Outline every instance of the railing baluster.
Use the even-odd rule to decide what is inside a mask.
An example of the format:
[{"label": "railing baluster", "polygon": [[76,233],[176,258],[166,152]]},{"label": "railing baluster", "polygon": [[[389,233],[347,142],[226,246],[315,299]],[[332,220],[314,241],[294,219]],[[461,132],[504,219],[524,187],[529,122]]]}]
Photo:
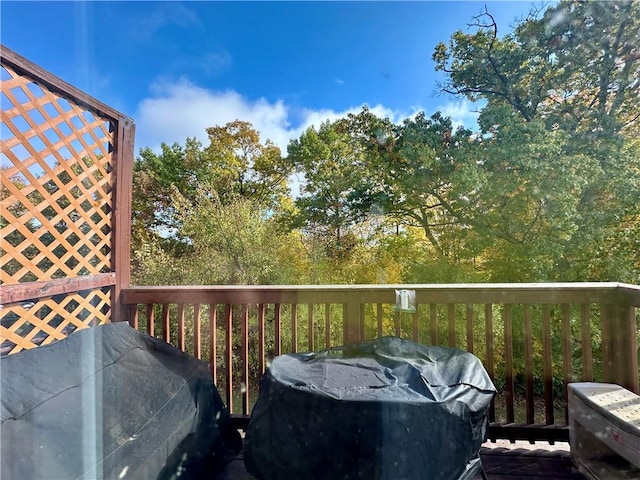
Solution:
[{"label": "railing baluster", "polygon": [[[487,372],[492,380],[495,381],[494,360],[494,349],[493,326],[493,305],[488,303],[485,306],[485,327],[486,349],[486,358],[485,365]],[[495,413],[495,398],[491,403],[489,410],[489,418],[490,422],[495,422],[496,418]]]},{"label": "railing baluster", "polygon": [[506,405],[507,423],[514,423],[515,419],[514,410],[514,389],[513,366],[513,339],[512,328],[511,305],[506,303],[503,307],[504,337],[505,349],[505,378],[506,400]]},{"label": "railing baluster", "polygon": [[570,313],[569,305],[565,304],[561,304],[562,330],[562,347],[563,369],[563,383],[564,401],[565,423],[567,425],[569,424],[568,417],[568,383],[572,381],[572,363],[571,336]]},{"label": "railing baluster", "polygon": [[554,402],[553,387],[552,354],[551,334],[550,313],[550,306],[544,303],[543,308],[543,359],[544,383],[545,424],[549,425],[554,425]]},{"label": "railing baluster", "polygon": [[437,304],[430,304],[430,329],[431,345],[438,345],[438,339],[437,316]]},{"label": "railing baluster", "polygon": [[593,381],[593,367],[592,344],[590,320],[589,308],[589,304],[582,304],[580,307],[581,327],[582,369],[582,381]]},{"label": "railing baluster", "polygon": [[325,302],[325,346],[327,349],[331,347],[331,304]]},{"label": "railing baluster", "polygon": [[535,420],[535,406],[534,393],[533,370],[533,365],[532,324],[531,318],[530,305],[524,305],[523,310],[525,329],[524,343],[525,367],[525,374],[526,384],[525,388],[526,402],[526,423],[533,424]]},{"label": "railing baluster", "polygon": [[248,309],[248,304],[242,304],[241,309],[242,332],[241,347],[242,377],[241,389],[242,401],[242,413],[246,415],[249,413],[249,404],[250,400],[249,395],[250,390],[249,381],[249,351],[248,344],[249,332]]},{"label": "railing baluster", "polygon": [[466,304],[466,332],[467,336],[466,341],[467,343],[466,348],[469,353],[474,353],[474,340],[473,317],[473,304]]},{"label": "railing baluster", "polygon": [[169,304],[163,304],[162,307],[161,319],[162,325],[162,338],[165,342],[170,343],[170,327]]},{"label": "railing baluster", "polygon": [[199,359],[201,359],[201,305],[199,304],[194,304],[194,336],[193,340],[194,344],[194,356]]},{"label": "railing baluster", "polygon": [[343,340],[343,344],[345,344],[349,343],[348,319],[348,306],[346,303],[342,305],[342,320]]},{"label": "railing baluster", "polygon": [[227,303],[225,306],[225,324],[226,330],[225,347],[225,363],[226,383],[225,388],[226,392],[227,406],[229,412],[233,413],[233,342],[232,305]]},{"label": "railing baluster", "polygon": [[298,338],[297,331],[298,324],[297,317],[297,304],[293,303],[291,306],[291,352],[296,353],[297,351],[297,342]]},{"label": "railing baluster", "polygon": [[265,343],[265,306],[262,302],[258,306],[258,327],[259,337],[258,341],[259,357],[259,361],[258,370],[260,376],[265,372],[266,368]]},{"label": "railing baluster", "polygon": [[377,303],[376,306],[377,336],[382,338],[383,334],[383,307],[381,303]]},{"label": "railing baluster", "polygon": [[418,313],[418,309],[416,304],[416,311],[412,313],[412,330],[413,336],[412,334],[413,341],[420,343],[419,342],[419,334]]},{"label": "railing baluster", "polygon": [[611,355],[612,353],[610,347],[610,324],[609,305],[602,304],[600,305],[601,335],[601,349],[602,355],[601,355],[603,378],[605,383],[611,383],[613,377],[611,367]]},{"label": "railing baluster", "polygon": [[315,335],[314,328],[314,320],[313,309],[314,305],[310,303],[307,305],[308,311],[308,347],[309,351],[314,351],[315,347],[314,336]]},{"label": "railing baluster", "polygon": [[456,347],[456,333],[455,310],[455,304],[450,303],[448,306],[448,343],[450,347]]},{"label": "railing baluster", "polygon": [[178,348],[183,351],[186,351],[185,344],[185,305],[181,303],[182,304],[178,304],[177,315],[178,325],[177,338]]},{"label": "railing baluster", "polygon": [[154,322],[155,318],[155,305],[151,303],[146,304],[147,327],[147,334],[153,337],[155,334]]},{"label": "railing baluster", "polygon": [[279,303],[274,305],[274,355],[277,356],[281,355],[281,306]]},{"label": "railing baluster", "polygon": [[399,311],[395,311],[397,312],[394,312],[394,318],[395,334],[398,338],[402,336],[401,321],[401,314]]},{"label": "railing baluster", "polygon": [[217,304],[209,304],[209,317],[210,339],[210,366],[212,378],[215,385],[217,385]]}]

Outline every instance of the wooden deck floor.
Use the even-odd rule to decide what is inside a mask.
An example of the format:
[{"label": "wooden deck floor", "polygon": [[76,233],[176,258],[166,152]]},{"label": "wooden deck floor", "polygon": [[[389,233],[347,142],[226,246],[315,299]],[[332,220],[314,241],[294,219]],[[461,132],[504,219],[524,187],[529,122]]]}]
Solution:
[{"label": "wooden deck floor", "polygon": [[[482,447],[481,456],[485,472],[489,480],[586,480],[583,476],[576,472],[572,465],[568,450],[550,450],[551,446],[545,445],[545,449],[490,447]],[[242,454],[234,459],[217,478],[217,480],[256,480],[245,471]],[[476,480],[482,480],[479,475]]]}]

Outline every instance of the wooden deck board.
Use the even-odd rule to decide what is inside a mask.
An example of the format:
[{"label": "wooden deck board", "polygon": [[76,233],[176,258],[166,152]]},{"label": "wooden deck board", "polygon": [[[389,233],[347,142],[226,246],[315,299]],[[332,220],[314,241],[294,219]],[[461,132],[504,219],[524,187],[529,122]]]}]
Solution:
[{"label": "wooden deck board", "polygon": [[[564,451],[532,450],[500,448],[483,448],[481,450],[481,456],[485,472],[489,480],[585,480],[585,478],[574,470],[568,452]],[[244,466],[242,454],[239,454],[225,469],[217,478],[217,480],[254,480],[256,479],[247,473]],[[476,480],[482,480],[479,475]]]}]

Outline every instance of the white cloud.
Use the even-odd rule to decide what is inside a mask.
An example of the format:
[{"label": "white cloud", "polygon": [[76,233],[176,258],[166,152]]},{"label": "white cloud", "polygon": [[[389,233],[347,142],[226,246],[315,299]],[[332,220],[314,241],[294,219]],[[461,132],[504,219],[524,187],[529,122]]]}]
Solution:
[{"label": "white cloud", "polygon": [[[344,118],[347,114],[361,111],[362,105],[353,106],[343,111],[336,111],[329,109],[304,109],[296,111],[297,125],[292,125],[290,119],[294,117],[294,108],[285,104],[282,100],[271,102],[263,98],[251,100],[232,90],[218,91],[202,88],[184,77],[176,81],[160,80],[151,86],[151,95],[140,102],[135,115],[137,148],[148,146],[157,151],[162,142],[170,144],[174,142],[183,143],[187,137],[196,137],[206,145],[207,139],[205,129],[212,126],[223,125],[237,119],[250,122],[260,133],[262,142],[269,139],[281,149],[282,153],[286,155],[286,148],[290,140],[298,138],[303,131],[312,126],[317,128],[326,120],[332,121]],[[369,107],[371,112],[380,117],[386,117],[397,123],[408,116],[380,105]]]},{"label": "white cloud", "polygon": [[220,48],[219,50],[205,54],[200,63],[207,74],[217,74],[221,71],[228,69],[232,62],[232,58],[228,51]]},{"label": "white cloud", "polygon": [[[208,143],[206,128],[227,123],[237,119],[250,122],[260,135],[263,142],[269,139],[281,149],[283,156],[287,153],[287,146],[292,139],[297,139],[309,127],[318,128],[324,121],[333,121],[346,117],[349,113],[358,114],[364,105],[353,106],[342,111],[327,109],[302,109],[287,105],[281,100],[271,102],[264,98],[254,100],[246,98],[234,90],[218,91],[204,88],[193,83],[187,77],[176,80],[159,80],[150,87],[150,95],[139,103],[136,114],[136,148],[149,147],[158,152],[161,143],[171,144],[175,142],[183,144],[187,137],[197,137],[205,147]],[[437,111],[452,118],[454,126],[464,125],[469,128],[476,128],[478,114],[473,111],[474,105],[470,102],[449,103],[438,107],[432,112],[425,112],[430,115]],[[368,108],[372,113],[381,118],[388,118],[398,125],[405,119],[414,117],[423,108],[413,107],[407,112],[396,111],[379,104]],[[302,179],[293,177],[291,186],[294,196],[298,195]],[[292,125],[294,117],[296,124]]]},{"label": "white cloud", "polygon": [[169,25],[176,25],[185,28],[199,23],[198,16],[194,10],[188,8],[179,2],[165,2],[156,5],[153,9],[148,9],[143,17],[136,22],[135,28],[132,32],[132,36],[139,40],[146,40],[152,37],[159,30]]},{"label": "white cloud", "polygon": [[178,142],[182,144],[187,137],[196,137],[206,145],[207,138],[205,129],[212,126],[222,125],[237,119],[251,122],[260,133],[263,140],[270,139],[278,145],[287,140],[286,135],[288,125],[286,108],[281,101],[270,103],[263,98],[252,102],[234,91],[210,91],[194,84],[185,78],[174,81],[162,80],[151,86],[151,96],[142,100],[138,106],[136,117],[138,146],[148,146],[156,150],[162,142],[169,143]]},{"label": "white cloud", "polygon": [[442,115],[450,117],[452,121],[454,129],[458,128],[460,125],[473,130],[477,130],[478,126],[477,122],[479,114],[479,106],[467,100],[456,102],[452,102],[436,107],[433,113],[437,111],[441,112]]}]

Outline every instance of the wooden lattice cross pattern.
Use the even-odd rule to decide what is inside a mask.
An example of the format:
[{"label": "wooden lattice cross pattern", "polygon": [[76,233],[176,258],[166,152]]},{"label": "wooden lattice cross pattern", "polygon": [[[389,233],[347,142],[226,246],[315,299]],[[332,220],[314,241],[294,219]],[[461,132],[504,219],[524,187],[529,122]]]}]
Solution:
[{"label": "wooden lattice cross pattern", "polygon": [[[106,323],[110,309],[110,289],[105,289],[86,291],[70,295],[63,295],[35,302],[25,302],[12,306],[3,318],[7,325],[0,328],[0,337],[2,341],[0,348],[0,355],[16,353],[22,350],[48,344],[62,339],[77,329],[87,328],[91,326]],[[14,317],[16,321],[12,323],[8,317]]]},{"label": "wooden lattice cross pattern", "polygon": [[113,128],[111,123],[13,70],[8,65],[1,65],[2,92],[1,159],[2,188],[0,202],[2,253],[0,262],[1,280],[4,284],[97,274],[110,271],[111,263],[112,158]]}]

